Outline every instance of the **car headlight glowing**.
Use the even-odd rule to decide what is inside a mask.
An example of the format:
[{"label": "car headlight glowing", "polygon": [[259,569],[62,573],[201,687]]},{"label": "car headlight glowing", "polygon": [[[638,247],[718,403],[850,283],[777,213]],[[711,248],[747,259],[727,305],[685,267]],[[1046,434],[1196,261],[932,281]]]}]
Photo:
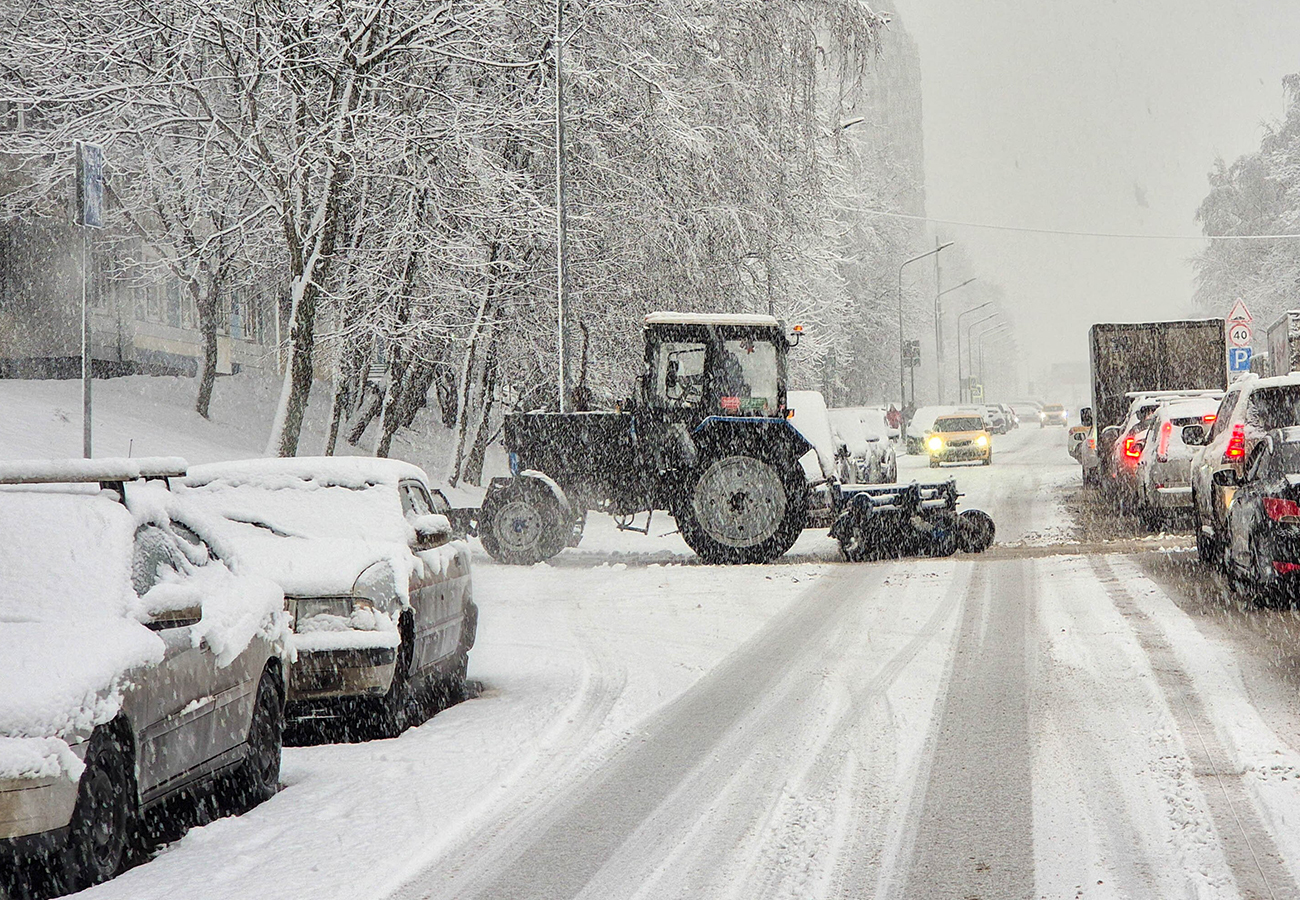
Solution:
[{"label": "car headlight glowing", "polygon": [[987,437],[983,435],[977,436],[976,442],[977,446],[982,447],[986,447],[989,442]]},{"label": "car headlight glowing", "polygon": [[932,451],[939,452],[943,447],[943,442],[941,438],[937,436],[933,436],[928,439],[927,444],[928,448]]}]

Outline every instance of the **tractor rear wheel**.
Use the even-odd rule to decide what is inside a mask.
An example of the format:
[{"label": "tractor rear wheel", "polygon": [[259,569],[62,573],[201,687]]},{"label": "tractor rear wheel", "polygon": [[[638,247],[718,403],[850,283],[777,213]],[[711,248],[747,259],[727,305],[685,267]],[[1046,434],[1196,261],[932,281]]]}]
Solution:
[{"label": "tractor rear wheel", "polygon": [[548,489],[539,485],[512,486],[490,494],[485,498],[481,512],[478,532],[481,543],[488,554],[498,562],[514,565],[530,565],[547,560],[560,552],[566,545],[573,529],[558,500]]},{"label": "tractor rear wheel", "polygon": [[752,455],[734,454],[707,460],[674,515],[684,540],[706,563],[763,563],[777,558],[791,547],[805,526],[808,513],[808,490],[802,469],[796,464],[784,467],[778,462]]}]

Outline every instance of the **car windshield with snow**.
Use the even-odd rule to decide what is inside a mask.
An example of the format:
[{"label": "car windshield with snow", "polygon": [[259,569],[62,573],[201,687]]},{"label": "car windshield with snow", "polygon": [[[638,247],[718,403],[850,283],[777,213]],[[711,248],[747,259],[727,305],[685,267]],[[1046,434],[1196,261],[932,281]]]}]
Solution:
[{"label": "car windshield with snow", "polygon": [[282,586],[294,624],[291,644],[297,655],[288,672],[287,696],[290,721],[344,718],[378,735],[394,735],[463,691],[469,652],[474,643],[477,620],[467,545],[453,538],[447,517],[436,512],[426,476],[419,467],[395,461],[353,458],[302,458],[209,464],[192,468],[184,486],[187,500],[212,515],[222,538],[245,565]]},{"label": "car windshield with snow", "polygon": [[[129,862],[146,812],[184,791],[194,791],[222,775],[238,792],[227,804],[245,807],[273,795],[278,785],[284,690],[282,658],[289,637],[282,593],[277,584],[237,567],[234,572],[200,536],[204,517],[192,514],[162,483],[137,481],[139,462],[107,460],[59,468],[41,464],[0,466],[0,480],[30,483],[0,487],[0,811],[0,868],[17,871],[39,858],[62,889],[78,889],[110,878]],[[116,484],[116,491],[100,490],[95,480]]]}]

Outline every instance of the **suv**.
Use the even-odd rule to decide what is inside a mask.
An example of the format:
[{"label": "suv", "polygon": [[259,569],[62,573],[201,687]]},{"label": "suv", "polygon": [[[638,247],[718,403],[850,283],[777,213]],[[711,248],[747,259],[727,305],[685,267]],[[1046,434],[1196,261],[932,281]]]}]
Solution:
[{"label": "suv", "polygon": [[1227,510],[1235,492],[1235,486],[1216,483],[1215,473],[1228,468],[1234,471],[1234,480],[1240,480],[1252,458],[1256,447],[1271,429],[1300,425],[1300,374],[1264,378],[1248,375],[1231,386],[1219,405],[1212,427],[1204,439],[1206,443],[1194,456],[1191,466],[1191,486],[1199,558],[1206,563],[1222,561]]},{"label": "suv", "polygon": [[207,510],[219,524],[224,546],[237,558],[283,587],[293,619],[295,659],[286,682],[289,720],[344,719],[376,736],[394,736],[438,707],[442,701],[463,692],[469,653],[475,642],[478,609],[472,599],[470,557],[466,543],[453,539],[447,518],[438,512],[424,471],[413,465],[389,459],[301,457],[220,463],[193,467],[186,481],[186,498]]}]

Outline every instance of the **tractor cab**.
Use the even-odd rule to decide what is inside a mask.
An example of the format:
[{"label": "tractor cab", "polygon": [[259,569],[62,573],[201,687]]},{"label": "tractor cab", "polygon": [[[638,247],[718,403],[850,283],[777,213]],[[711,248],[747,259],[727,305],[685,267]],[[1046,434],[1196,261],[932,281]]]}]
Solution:
[{"label": "tractor cab", "polygon": [[668,420],[698,422],[711,416],[785,418],[786,406],[786,362],[790,343],[779,320],[772,316],[657,312],[645,317],[645,373],[641,381],[641,402]]}]

